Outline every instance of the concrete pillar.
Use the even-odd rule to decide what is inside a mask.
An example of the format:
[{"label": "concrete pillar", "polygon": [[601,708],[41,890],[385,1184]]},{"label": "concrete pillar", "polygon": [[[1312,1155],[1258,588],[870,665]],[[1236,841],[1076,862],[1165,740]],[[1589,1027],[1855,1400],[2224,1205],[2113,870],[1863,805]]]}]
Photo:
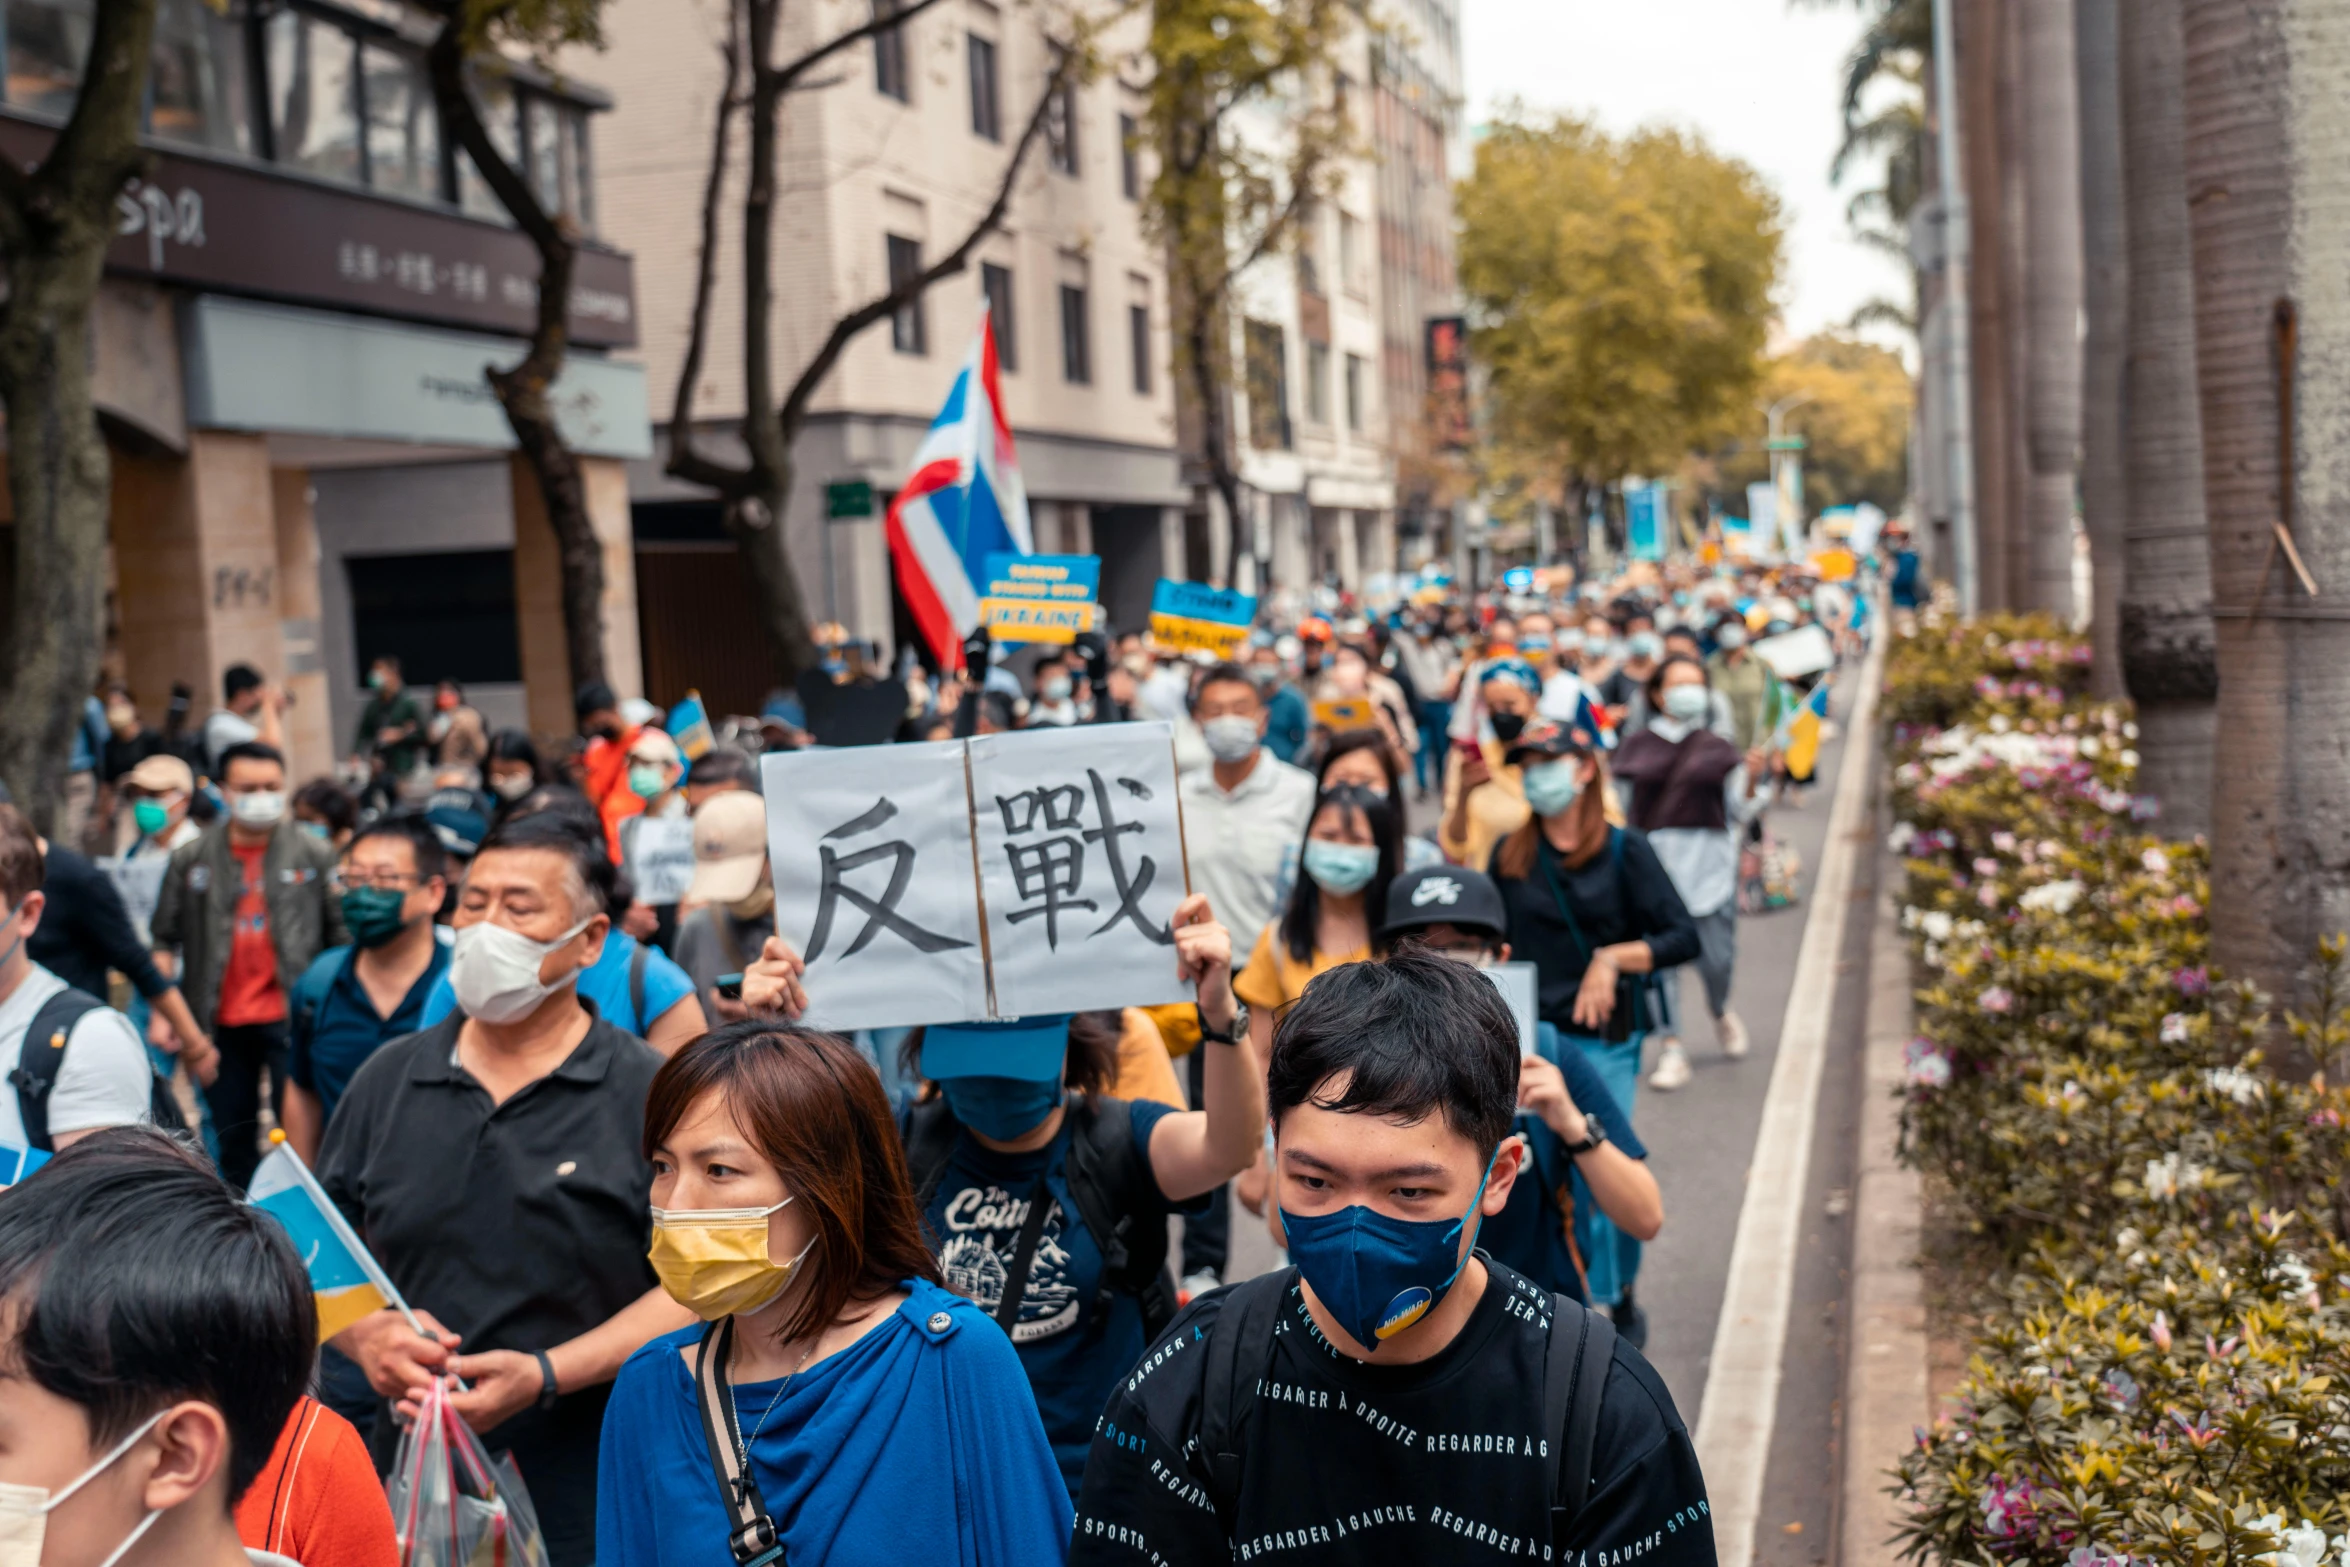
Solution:
[{"label": "concrete pillar", "polygon": [[[222,701],[222,675],[231,664],[248,663],[274,681],[286,678],[278,540],[266,440],[258,435],[201,431],[191,434],[186,457],[114,454],[110,524],[116,565],[117,615],[125,674],[150,718],[160,714],[175,681],[189,684],[199,718]],[[323,726],[325,702],[322,686],[299,699]],[[317,614],[314,586],[308,613]]]},{"label": "concrete pillar", "polygon": [[1395,513],[1391,507],[1366,514],[1370,536],[1367,566],[1368,571],[1395,573],[1402,569],[1398,546]]},{"label": "concrete pillar", "polygon": [[1350,510],[1340,510],[1332,514],[1336,534],[1337,565],[1342,587],[1350,593],[1360,593],[1363,584],[1364,568],[1358,533],[1358,514]]},{"label": "concrete pillar", "polygon": [[[517,628],[530,728],[547,738],[571,734],[576,728],[567,636],[563,622],[559,554],[534,473],[518,453],[509,458],[514,527]],[[590,522],[602,546],[604,578],[603,609],[606,666],[612,688],[620,698],[643,695],[640,636],[634,578],[633,541],[625,465],[617,459],[581,457],[580,462]]]},{"label": "concrete pillar", "polygon": [[1221,491],[1209,488],[1206,498],[1209,557],[1211,579],[1218,584],[1232,586],[1233,555],[1230,517]]},{"label": "concrete pillar", "polygon": [[1308,516],[1301,497],[1266,495],[1261,503],[1270,516],[1271,547],[1269,553],[1271,584],[1276,587],[1304,588],[1311,579],[1312,572],[1308,554]]},{"label": "concrete pillar", "polygon": [[329,689],[321,621],[320,552],[314,513],[315,495],[306,470],[278,468],[269,473],[280,588],[280,622],[283,651],[283,682],[292,701],[282,720],[293,775],[304,779],[330,770],[337,752],[337,738],[332,731]]},{"label": "concrete pillar", "polygon": [[1063,553],[1087,555],[1096,553],[1091,522],[1091,508],[1084,503],[1070,502],[1061,506],[1062,521]]},{"label": "concrete pillar", "polygon": [[1187,578],[1186,521],[1184,509],[1178,507],[1161,507],[1159,513],[1160,577],[1181,582]]}]

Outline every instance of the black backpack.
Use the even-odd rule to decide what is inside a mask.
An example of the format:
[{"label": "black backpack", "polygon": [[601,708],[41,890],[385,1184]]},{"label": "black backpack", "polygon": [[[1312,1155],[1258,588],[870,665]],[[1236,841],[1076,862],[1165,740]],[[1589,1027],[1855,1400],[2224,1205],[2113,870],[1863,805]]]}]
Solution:
[{"label": "black backpack", "polygon": [[[107,1003],[70,987],[44,1002],[26,1029],[17,1065],[6,1077],[17,1093],[19,1113],[30,1149],[45,1153],[55,1152],[48,1125],[48,1097],[57,1080],[72,1029],[89,1012],[103,1008]],[[166,1080],[151,1073],[149,1120],[165,1130],[186,1130],[185,1120]]]},{"label": "black backpack", "polygon": [[[1221,1312],[1207,1340],[1198,1443],[1209,1467],[1208,1496],[1228,1539],[1234,1534],[1242,1464],[1237,1436],[1246,1430],[1256,1402],[1255,1389],[1270,1363],[1276,1322],[1299,1271],[1293,1267],[1249,1279],[1224,1292]],[[1593,1474],[1597,1425],[1617,1333],[1608,1319],[1554,1291],[1552,1325],[1546,1358],[1543,1427],[1547,1438],[1546,1485],[1551,1497],[1551,1542],[1564,1540],[1588,1497]],[[1587,1364],[1598,1374],[1584,1376]]]},{"label": "black backpack", "polygon": [[[1111,1294],[1131,1294],[1140,1301],[1146,1342],[1156,1339],[1177,1314],[1176,1285],[1167,1267],[1168,1231],[1161,1213],[1165,1205],[1147,1161],[1134,1142],[1128,1101],[1108,1096],[1070,1094],[1067,1103],[1068,1144],[1067,1181],[1081,1221],[1103,1253],[1102,1305]],[[942,1096],[908,1108],[900,1126],[919,1211],[926,1213],[944,1174],[960,1127]]]}]

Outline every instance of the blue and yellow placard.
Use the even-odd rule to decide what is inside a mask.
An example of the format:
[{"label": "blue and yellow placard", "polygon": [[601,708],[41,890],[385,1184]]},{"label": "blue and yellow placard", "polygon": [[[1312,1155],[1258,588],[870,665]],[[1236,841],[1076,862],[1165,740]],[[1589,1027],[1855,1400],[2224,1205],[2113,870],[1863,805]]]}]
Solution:
[{"label": "blue and yellow placard", "polygon": [[1256,614],[1256,597],[1225,589],[1162,578],[1158,581],[1152,601],[1151,636],[1162,648],[1179,652],[1204,651],[1218,658],[1233,658],[1245,641]]},{"label": "blue and yellow placard", "polygon": [[1038,643],[1066,645],[1097,624],[1100,559],[1091,555],[1018,555],[1001,552],[988,554],[985,563],[986,586],[980,605],[982,620],[994,641],[1007,644]]}]

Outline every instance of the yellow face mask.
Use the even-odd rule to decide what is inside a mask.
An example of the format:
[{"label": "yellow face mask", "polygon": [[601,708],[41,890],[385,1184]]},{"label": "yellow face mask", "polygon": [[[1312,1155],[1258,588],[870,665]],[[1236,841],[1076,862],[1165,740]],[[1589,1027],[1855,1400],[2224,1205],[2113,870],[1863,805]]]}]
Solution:
[{"label": "yellow face mask", "polygon": [[815,1239],[788,1263],[772,1261],[768,1251],[769,1216],[790,1203],[790,1198],[764,1209],[651,1210],[653,1230],[648,1259],[667,1294],[704,1320],[756,1311],[772,1303],[797,1275]]}]

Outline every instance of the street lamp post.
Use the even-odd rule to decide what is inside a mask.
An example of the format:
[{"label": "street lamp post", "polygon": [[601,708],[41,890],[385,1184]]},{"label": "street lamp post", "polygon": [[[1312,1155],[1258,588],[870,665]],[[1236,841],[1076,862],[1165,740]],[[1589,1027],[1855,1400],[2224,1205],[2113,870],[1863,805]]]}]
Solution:
[{"label": "street lamp post", "polygon": [[[1797,394],[1764,407],[1768,425],[1767,450],[1769,454],[1770,476],[1780,513],[1779,522],[1783,544],[1792,539],[1800,542],[1800,454],[1805,444],[1800,437],[1785,437],[1783,421],[1788,413],[1817,399],[1810,394]],[[1790,485],[1786,468],[1793,465],[1794,483]]]}]

